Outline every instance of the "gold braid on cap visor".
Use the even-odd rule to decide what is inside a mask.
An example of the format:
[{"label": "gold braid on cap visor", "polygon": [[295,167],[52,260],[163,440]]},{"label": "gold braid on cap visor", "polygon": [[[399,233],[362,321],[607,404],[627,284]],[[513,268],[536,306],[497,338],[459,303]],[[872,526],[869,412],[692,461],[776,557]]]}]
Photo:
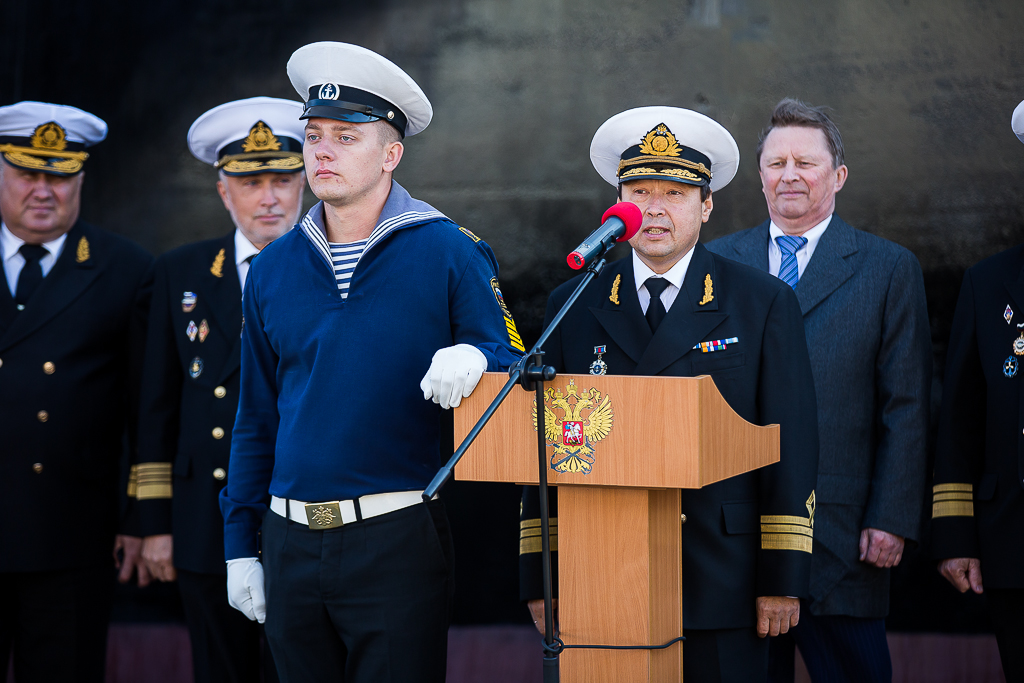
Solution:
[{"label": "gold braid on cap visor", "polygon": [[64,151],[40,149],[9,144],[0,144],[0,152],[6,160],[16,166],[32,170],[50,170],[70,174],[79,172],[82,168],[85,160],[89,157],[88,153],[81,151]]},{"label": "gold braid on cap visor", "polygon": [[247,154],[227,155],[220,158],[213,166],[229,173],[250,172],[262,170],[275,171],[297,171],[303,169],[303,159],[300,153],[293,152],[262,152],[254,154]]},{"label": "gold braid on cap visor", "polygon": [[620,161],[617,174],[620,179],[637,175],[659,174],[682,177],[693,180],[701,180],[697,176],[687,171],[673,169],[657,170],[649,168],[624,170],[631,166],[655,163],[662,165],[668,164],[674,166],[680,166],[694,170],[705,176],[705,180],[711,181],[712,173],[703,163],[695,162],[686,159],[678,158],[668,159],[662,156],[653,156],[645,155],[626,160]]}]

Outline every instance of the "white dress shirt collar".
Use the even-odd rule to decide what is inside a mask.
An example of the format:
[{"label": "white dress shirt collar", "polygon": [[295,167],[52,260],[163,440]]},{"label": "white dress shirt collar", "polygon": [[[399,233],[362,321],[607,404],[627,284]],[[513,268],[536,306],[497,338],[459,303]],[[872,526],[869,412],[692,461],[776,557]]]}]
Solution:
[{"label": "white dress shirt collar", "polygon": [[[806,245],[796,252],[798,268],[798,274],[801,278],[803,273],[813,254],[820,239],[830,224],[833,215],[830,216],[800,236],[807,239]],[[772,221],[769,227],[768,250],[769,273],[777,277],[780,271],[782,255],[775,238],[786,234]]]},{"label": "white dress shirt collar", "polygon": [[694,249],[692,248],[664,274],[658,275],[642,261],[635,250],[632,253],[632,261],[635,283],[642,310],[646,313],[647,308],[650,301],[650,294],[643,285],[649,277],[660,277],[665,279],[670,283],[661,294],[661,299],[667,312],[670,309],[682,286]]},{"label": "white dress shirt collar", "polygon": [[[4,222],[0,222],[0,253],[9,289],[13,297],[16,292],[18,278],[25,261],[18,249],[26,242],[13,234]],[[55,239],[41,244],[49,253],[40,260],[40,264],[44,277],[49,274],[61,252],[67,237],[67,232]]]},{"label": "white dress shirt collar", "polygon": [[241,287],[244,292],[245,281],[251,264],[245,260],[253,255],[258,254],[260,250],[251,243],[240,230],[236,228],[234,235],[235,261],[237,271]]}]

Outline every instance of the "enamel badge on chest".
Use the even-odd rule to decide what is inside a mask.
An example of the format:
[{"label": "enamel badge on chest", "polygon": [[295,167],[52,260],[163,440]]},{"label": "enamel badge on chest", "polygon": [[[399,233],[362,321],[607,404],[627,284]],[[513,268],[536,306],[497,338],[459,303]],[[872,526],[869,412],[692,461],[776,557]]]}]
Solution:
[{"label": "enamel badge on chest", "polygon": [[1008,325],[1010,324],[1013,316],[1013,312],[1010,306],[1008,304],[1004,311],[1003,317]]},{"label": "enamel badge on chest", "polygon": [[191,362],[189,368],[189,374],[193,379],[197,379],[202,373],[204,364],[200,357],[195,357]]},{"label": "enamel badge on chest", "polygon": [[1003,374],[1009,378],[1013,378],[1017,373],[1019,363],[1017,359],[1011,356],[1004,361],[1003,368]]},{"label": "enamel badge on chest", "polygon": [[601,376],[606,374],[608,369],[607,364],[602,359],[602,354],[606,352],[606,345],[594,346],[594,352],[597,356],[597,359],[590,365],[589,370],[591,375],[596,375]]},{"label": "enamel badge on chest", "polygon": [[199,339],[200,343],[204,342],[208,335],[210,330],[207,320],[203,319],[199,327],[198,331]]},{"label": "enamel badge on chest", "polygon": [[188,313],[192,311],[195,307],[197,302],[197,296],[192,292],[187,291],[183,293],[183,298],[181,303],[183,312]]},{"label": "enamel badge on chest", "polygon": [[198,328],[194,321],[190,320],[186,330],[186,333],[190,341],[190,342],[194,342],[198,332]]},{"label": "enamel badge on chest", "polygon": [[1024,331],[1018,338],[1013,341],[1013,349],[1014,355],[1019,356],[1024,355]]}]

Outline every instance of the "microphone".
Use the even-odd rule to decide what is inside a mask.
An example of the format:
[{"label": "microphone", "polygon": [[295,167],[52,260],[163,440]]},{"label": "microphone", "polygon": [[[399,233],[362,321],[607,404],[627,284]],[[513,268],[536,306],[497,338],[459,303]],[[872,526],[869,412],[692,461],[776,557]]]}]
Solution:
[{"label": "microphone", "polygon": [[635,204],[628,202],[619,202],[608,209],[602,216],[602,225],[585,239],[567,258],[568,265],[575,270],[579,270],[589,265],[612,247],[614,243],[628,241],[640,229],[642,222],[642,212]]}]

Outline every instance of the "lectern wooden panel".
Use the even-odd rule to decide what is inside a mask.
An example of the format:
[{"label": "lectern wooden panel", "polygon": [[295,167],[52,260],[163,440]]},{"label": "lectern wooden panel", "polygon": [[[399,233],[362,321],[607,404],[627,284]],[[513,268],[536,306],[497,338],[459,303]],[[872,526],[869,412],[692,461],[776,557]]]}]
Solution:
[{"label": "lectern wooden panel", "polygon": [[[559,496],[559,611],[562,640],[567,644],[608,645],[659,645],[682,635],[681,517],[679,488],[696,488],[779,461],[779,426],[758,427],[745,422],[730,409],[708,375],[697,378],[559,375],[546,391],[548,483],[563,487]],[[537,440],[533,393],[514,389],[455,469],[457,480],[538,483]],[[565,650],[561,656],[561,679],[564,683],[644,681],[681,681],[684,650],[678,643],[663,650]],[[455,412],[455,440],[458,445],[508,378],[503,374],[486,373],[474,393]]]},{"label": "lectern wooden panel", "polygon": [[[616,376],[560,375],[548,387],[555,395],[570,396],[570,383],[577,394],[597,389],[600,399],[589,396],[586,400],[599,403],[608,397],[612,414],[612,427],[607,436],[591,443],[594,461],[588,471],[549,471],[549,483],[650,488],[696,488],[779,461],[779,426],[758,427],[737,416],[720,395],[710,375],[693,378]],[[455,478],[462,480],[538,483],[537,438],[533,413],[534,393],[514,389],[455,469]],[[506,374],[486,372],[473,394],[455,412],[455,444],[459,444],[507,380]],[[555,418],[568,417],[556,408]],[[549,444],[548,457],[557,449]]]}]

